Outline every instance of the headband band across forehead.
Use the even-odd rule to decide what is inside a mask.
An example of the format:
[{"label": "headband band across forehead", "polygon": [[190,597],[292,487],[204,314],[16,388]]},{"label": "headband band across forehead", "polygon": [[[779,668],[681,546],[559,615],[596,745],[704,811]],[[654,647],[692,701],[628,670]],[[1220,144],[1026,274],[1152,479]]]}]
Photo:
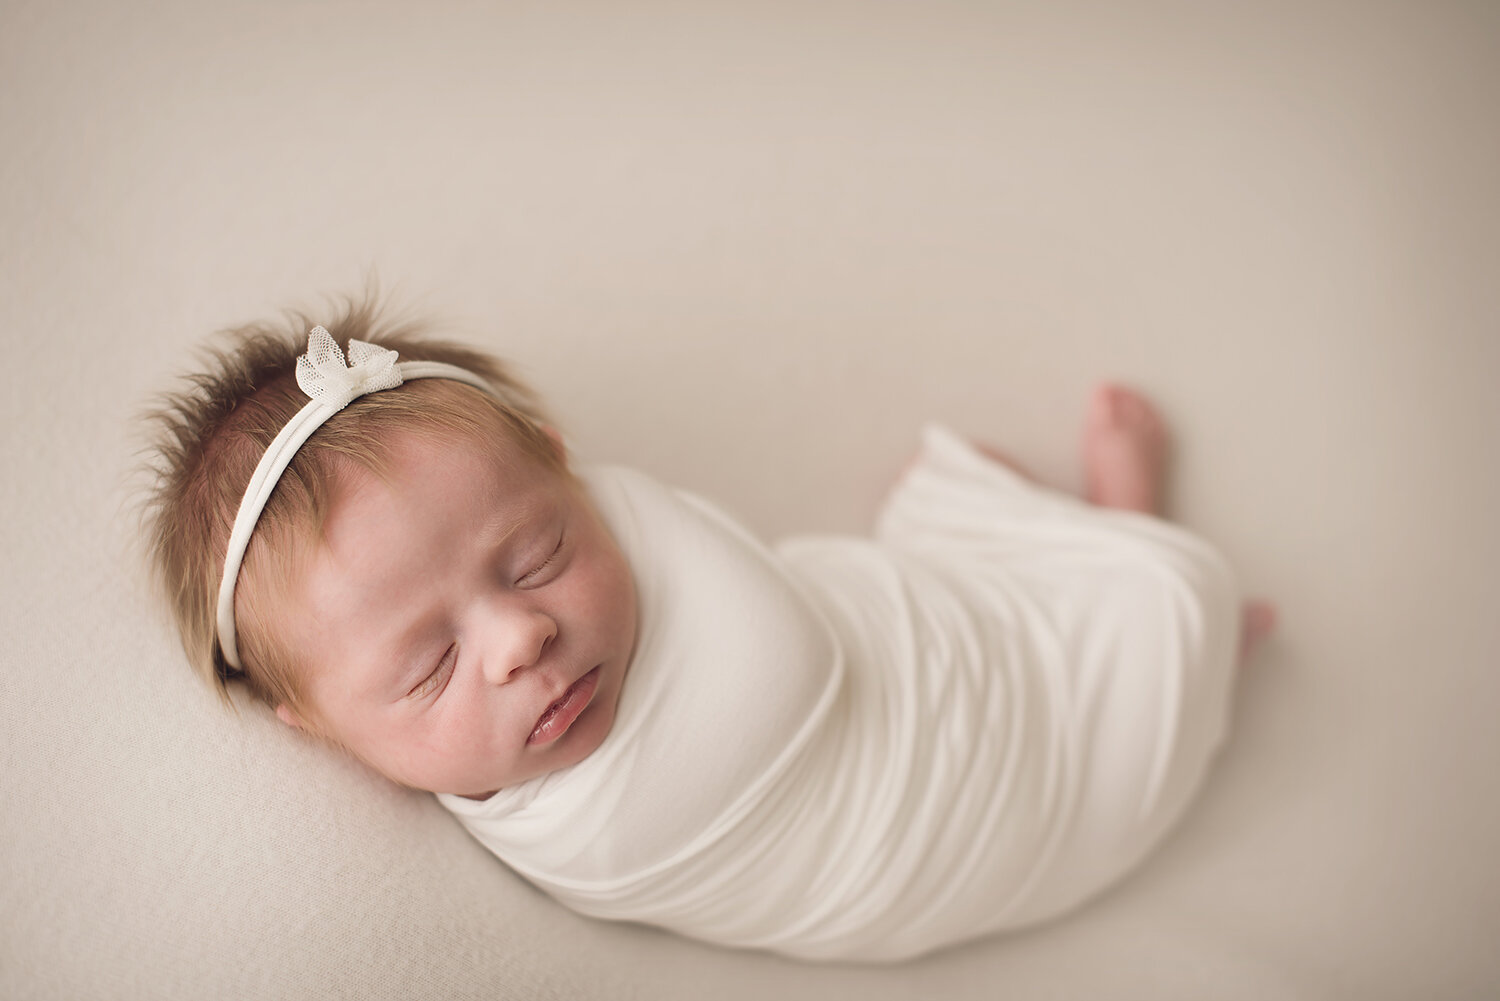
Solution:
[{"label": "headband band across forehead", "polygon": [[249,482],[237,512],[227,548],[216,608],[216,623],[219,645],[226,662],[235,669],[243,668],[237,650],[234,603],[237,578],[248,544],[261,514],[278,481],[302,444],[322,425],[359,396],[400,386],[404,381],[437,377],[465,383],[499,398],[493,387],[478,375],[457,366],[431,361],[398,361],[398,352],[362,341],[349,340],[348,361],[328,331],[320,325],[309,331],[307,352],[297,359],[296,376],[298,386],[311,400],[282,428],[261,458]]}]

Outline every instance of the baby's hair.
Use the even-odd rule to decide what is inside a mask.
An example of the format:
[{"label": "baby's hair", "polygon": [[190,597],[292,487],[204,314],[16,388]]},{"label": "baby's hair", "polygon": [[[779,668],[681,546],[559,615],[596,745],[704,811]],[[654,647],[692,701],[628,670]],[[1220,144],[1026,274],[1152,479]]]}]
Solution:
[{"label": "baby's hair", "polygon": [[[241,678],[253,695],[271,705],[285,704],[314,728],[295,657],[278,639],[271,599],[284,590],[304,544],[321,534],[336,480],[353,466],[384,476],[392,433],[400,431],[439,440],[459,437],[500,445],[507,440],[549,469],[565,472],[562,458],[542,427],[547,421],[533,394],[496,358],[456,343],[431,337],[424,321],[388,318],[374,289],[336,304],[325,317],[290,311],[279,321],[256,323],[220,332],[222,343],[205,346],[199,371],[186,377],[187,387],[161,394],[146,417],[151,427],[149,472],[152,481],[143,510],[152,574],[177,626],[190,665],[228,702],[228,681]],[[318,323],[328,329],[343,351],[351,338],[395,349],[402,360],[442,361],[471,371],[492,385],[503,400],[451,379],[423,379],[359,397],[319,428],[299,449],[267,502],[245,555],[236,596],[237,639],[242,671],[225,661],[216,635],[215,606],[228,541],[241,498],[260,458],[281,428],[309,401],[295,379],[296,358],[307,350],[307,331]]]}]

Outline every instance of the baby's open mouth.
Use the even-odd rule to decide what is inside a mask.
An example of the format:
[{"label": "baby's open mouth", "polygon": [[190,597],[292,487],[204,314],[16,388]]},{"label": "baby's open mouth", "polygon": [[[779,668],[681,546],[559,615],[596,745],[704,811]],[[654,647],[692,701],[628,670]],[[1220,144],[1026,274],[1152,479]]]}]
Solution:
[{"label": "baby's open mouth", "polygon": [[563,735],[590,702],[597,686],[599,667],[597,666],[570,686],[566,692],[549,706],[539,718],[527,741],[528,745],[548,744]]}]

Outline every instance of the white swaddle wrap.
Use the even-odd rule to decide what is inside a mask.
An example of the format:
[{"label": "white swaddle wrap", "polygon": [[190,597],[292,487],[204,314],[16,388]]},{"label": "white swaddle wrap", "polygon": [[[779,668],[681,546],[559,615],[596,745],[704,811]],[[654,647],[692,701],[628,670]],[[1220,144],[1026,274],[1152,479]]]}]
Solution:
[{"label": "white swaddle wrap", "polygon": [[584,761],[478,801],[439,796],[477,838],[528,880],[582,914],[651,923],[708,941],[818,958],[893,960],[1056,915],[1107,885],[1134,865],[1184,809],[1223,733],[1238,635],[1238,595],[1226,565],[1200,540],[1155,518],[1100,509],[1029,483],[935,425],[927,430],[921,459],[887,500],[873,539],[806,536],[766,549],[714,506],[629,470],[597,466],[582,474],[636,575],[640,618],[637,647],[609,737]]}]

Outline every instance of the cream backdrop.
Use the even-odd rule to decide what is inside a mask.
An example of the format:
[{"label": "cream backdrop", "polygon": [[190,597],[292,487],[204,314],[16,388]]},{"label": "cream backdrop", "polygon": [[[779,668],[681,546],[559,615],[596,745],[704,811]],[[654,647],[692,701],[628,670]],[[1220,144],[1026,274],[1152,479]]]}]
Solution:
[{"label": "cream backdrop", "polygon": [[[3,525],[0,865],[0,994],[7,998],[408,997],[673,998],[1483,998],[1500,994],[1500,781],[1500,587],[1500,402],[1500,7],[1488,3],[1022,4],[980,3],[6,3],[0,4],[0,446]],[[429,798],[402,792],[304,743],[257,708],[228,717],[191,681],[165,621],[147,604],[128,544],[132,416],[213,329],[358,288],[372,268],[394,294],[516,361],[547,395],[582,456],[626,462],[719,499],[766,537],[796,529],[862,530],[928,416],[1005,448],[1047,482],[1075,487],[1077,426],[1088,387],[1115,376],[1153,393],[1178,431],[1172,512],[1229,554],[1250,589],[1280,603],[1283,629],[1243,679],[1232,744],[1188,820],[1140,874],[1071,920],[890,969],[809,966],[571,916],[502,869]]]}]

